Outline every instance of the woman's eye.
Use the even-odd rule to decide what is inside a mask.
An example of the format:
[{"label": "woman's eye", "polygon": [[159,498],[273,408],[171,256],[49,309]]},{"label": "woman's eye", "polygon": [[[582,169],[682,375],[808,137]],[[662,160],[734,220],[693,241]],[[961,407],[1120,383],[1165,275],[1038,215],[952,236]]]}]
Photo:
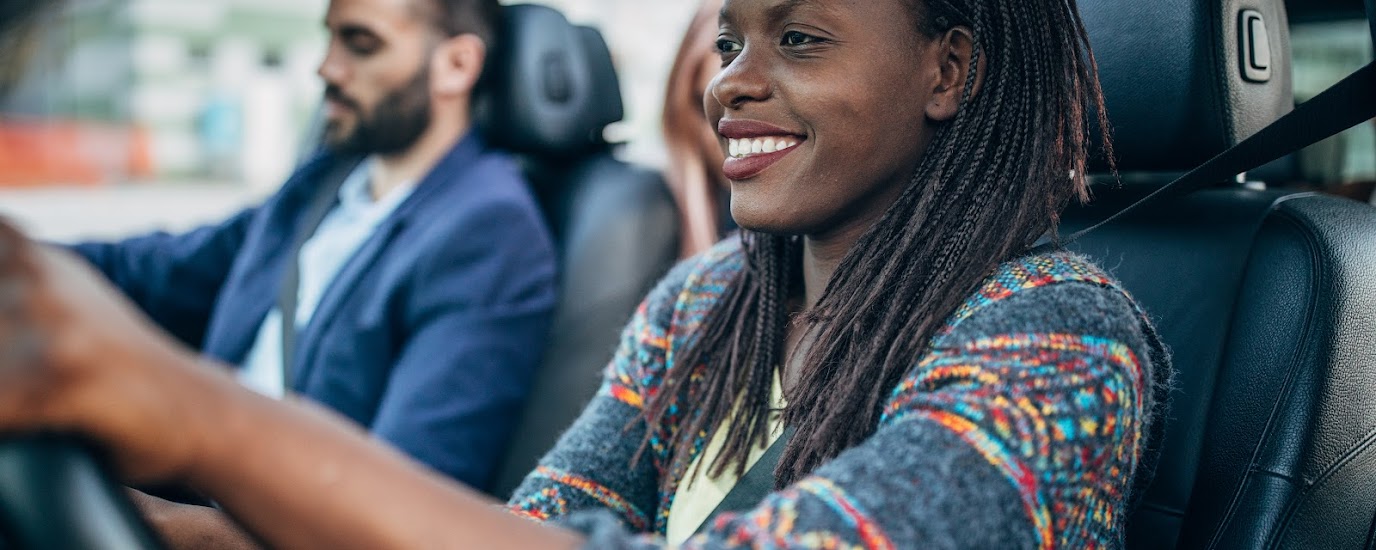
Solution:
[{"label": "woman's eye", "polygon": [[786,46],[799,46],[819,41],[817,38],[798,31],[787,31],[782,37],[782,44]]},{"label": "woman's eye", "polygon": [[734,53],[739,51],[741,48],[740,44],[732,40],[724,38],[719,38],[716,43],[717,51],[722,54]]}]

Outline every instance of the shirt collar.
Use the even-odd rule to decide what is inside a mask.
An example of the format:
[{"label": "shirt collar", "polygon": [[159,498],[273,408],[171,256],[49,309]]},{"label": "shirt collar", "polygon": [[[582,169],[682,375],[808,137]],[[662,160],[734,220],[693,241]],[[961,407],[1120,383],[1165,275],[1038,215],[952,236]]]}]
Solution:
[{"label": "shirt collar", "polygon": [[350,208],[357,208],[371,206],[373,202],[370,185],[372,169],[374,161],[373,157],[368,157],[359,163],[339,188],[338,197],[341,207]]},{"label": "shirt collar", "polygon": [[371,157],[364,158],[340,187],[338,197],[341,209],[361,211],[375,210],[379,212],[388,212],[409,195],[416,182],[406,182],[396,187],[387,195],[380,200],[374,201],[372,194],[371,181],[376,159]]}]

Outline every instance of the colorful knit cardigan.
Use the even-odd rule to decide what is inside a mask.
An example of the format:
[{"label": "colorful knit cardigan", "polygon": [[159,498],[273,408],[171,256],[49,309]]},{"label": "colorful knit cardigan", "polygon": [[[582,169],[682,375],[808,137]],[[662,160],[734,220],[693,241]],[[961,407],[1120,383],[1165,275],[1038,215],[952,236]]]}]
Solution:
[{"label": "colorful knit cardigan", "polygon": [[[1003,265],[951,318],[926,355],[892,393],[875,433],[795,485],[771,495],[748,513],[723,515],[684,546],[688,548],[1040,548],[1122,547],[1125,517],[1136,476],[1151,467],[1144,458],[1168,386],[1169,361],[1152,328],[1131,299],[1103,272],[1082,258],[1064,252],[1023,258]],[[597,396],[513,496],[509,506],[516,513],[541,521],[553,520],[586,533],[589,548],[660,548],[677,483],[696,456],[676,456],[670,444],[690,404],[681,405],[666,425],[648,426],[641,408],[658,389],[677,352],[693,342],[704,319],[745,261],[735,239],[675,268],[644,301],[627,328]],[[647,430],[652,430],[650,451],[638,462],[631,461]],[[669,491],[660,491],[661,476],[670,476]]]}]

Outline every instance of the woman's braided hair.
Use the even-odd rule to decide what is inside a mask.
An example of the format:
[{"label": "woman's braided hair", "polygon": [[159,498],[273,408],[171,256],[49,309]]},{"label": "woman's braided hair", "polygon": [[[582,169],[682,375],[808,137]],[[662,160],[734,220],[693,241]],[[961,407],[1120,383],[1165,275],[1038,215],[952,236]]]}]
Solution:
[{"label": "woman's braided hair", "polygon": [[[974,38],[973,57],[958,115],[938,128],[909,186],[883,216],[844,257],[815,307],[795,321],[814,339],[804,352],[798,380],[786,393],[785,423],[796,429],[775,472],[776,485],[784,488],[873,434],[887,397],[927,351],[930,341],[946,320],[999,264],[1021,254],[1058,224],[1059,213],[1072,199],[1087,200],[1086,165],[1090,152],[1089,112],[1107,129],[1096,65],[1074,0],[909,0],[921,33],[934,38],[959,25],[970,29]],[[682,426],[669,434],[676,461],[688,460],[701,435],[708,441],[727,419],[733,427],[709,473],[719,475],[729,467],[743,475],[750,448],[767,442],[772,375],[785,358],[783,348],[789,325],[787,298],[801,286],[799,237],[744,232],[747,265],[725,291],[720,304],[706,317],[699,339],[678,354],[659,393],[648,403],[644,416],[651,426],[664,426],[682,403],[692,404]],[[975,93],[975,67],[986,71],[979,93]],[[1105,158],[1113,159],[1107,135],[1101,135]]]}]

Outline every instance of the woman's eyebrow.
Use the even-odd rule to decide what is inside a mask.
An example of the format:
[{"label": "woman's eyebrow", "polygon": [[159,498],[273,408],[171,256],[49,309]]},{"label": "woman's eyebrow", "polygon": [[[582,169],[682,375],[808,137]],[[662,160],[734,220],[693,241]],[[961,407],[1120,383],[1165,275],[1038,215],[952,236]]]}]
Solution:
[{"label": "woman's eyebrow", "polygon": [[786,0],[767,9],[766,14],[769,20],[777,20],[785,17],[801,7],[814,3],[814,0]]},{"label": "woman's eyebrow", "polygon": [[[814,0],[785,0],[765,10],[766,20],[772,21],[776,21],[784,18],[801,7],[815,3]],[[720,21],[729,21],[732,19],[728,10],[724,4],[718,14]]]}]

